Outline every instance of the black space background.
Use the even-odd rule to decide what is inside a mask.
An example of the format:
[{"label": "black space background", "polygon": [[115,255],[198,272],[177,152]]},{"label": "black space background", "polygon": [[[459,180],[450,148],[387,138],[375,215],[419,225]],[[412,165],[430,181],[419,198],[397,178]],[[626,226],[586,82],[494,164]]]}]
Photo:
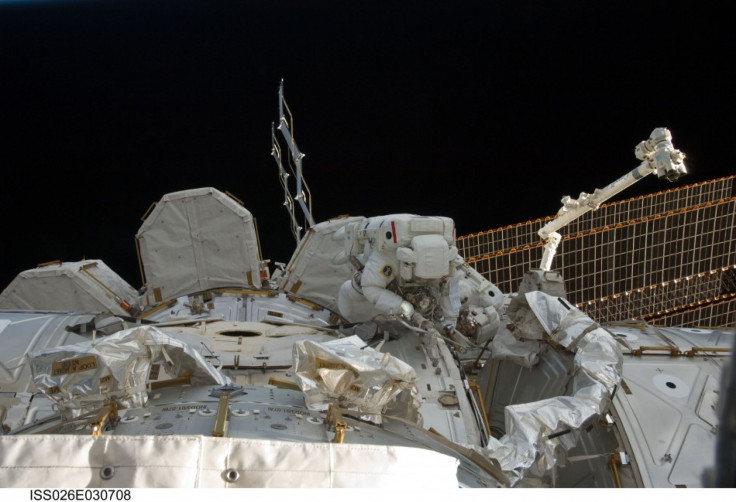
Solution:
[{"label": "black space background", "polygon": [[[690,183],[733,174],[736,38],[728,2],[439,1],[347,2],[334,1],[14,1],[0,0],[0,243],[1,289],[20,271],[50,260],[102,259],[132,285],[140,286],[134,238],[144,211],[165,193],[208,185],[233,192],[258,219],[264,257],[286,262],[294,246],[270,148],[270,126],[277,118],[277,83],[285,78],[286,98],[296,118],[295,136],[302,151],[317,221],[345,213],[368,216],[401,212],[453,217],[460,235],[555,213],[560,198],[606,185],[638,164],[632,149],[656,127],[667,126],[673,133],[675,147],[685,152],[690,175],[677,183]],[[670,183],[649,177],[621,197],[669,188]]]}]

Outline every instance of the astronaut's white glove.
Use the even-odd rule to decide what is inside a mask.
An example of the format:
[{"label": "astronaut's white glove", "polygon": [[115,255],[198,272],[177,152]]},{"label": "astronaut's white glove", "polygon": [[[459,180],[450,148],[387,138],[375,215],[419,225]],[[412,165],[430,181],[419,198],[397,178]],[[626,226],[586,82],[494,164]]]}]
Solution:
[{"label": "astronaut's white glove", "polygon": [[402,301],[399,308],[401,316],[407,321],[411,321],[414,313],[414,307],[410,302],[406,301]]}]

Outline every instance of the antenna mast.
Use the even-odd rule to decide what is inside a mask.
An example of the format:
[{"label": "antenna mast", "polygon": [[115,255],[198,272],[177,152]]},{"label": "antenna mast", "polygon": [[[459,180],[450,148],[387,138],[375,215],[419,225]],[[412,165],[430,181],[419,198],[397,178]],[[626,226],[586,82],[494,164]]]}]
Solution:
[{"label": "antenna mast", "polygon": [[[272,154],[278,166],[280,181],[284,190],[284,204],[290,216],[292,232],[298,244],[305,229],[314,225],[314,220],[312,216],[311,193],[303,177],[302,160],[305,156],[299,149],[294,140],[293,135],[294,123],[292,114],[284,98],[284,83],[282,78],[279,88],[279,124],[276,128],[272,122]],[[286,160],[288,171],[284,168],[282,149],[276,134],[276,130],[280,131],[288,149]],[[294,201],[298,202],[303,214],[303,224],[300,224],[295,213]],[[295,188],[293,195],[289,181],[290,176],[294,177]]]}]

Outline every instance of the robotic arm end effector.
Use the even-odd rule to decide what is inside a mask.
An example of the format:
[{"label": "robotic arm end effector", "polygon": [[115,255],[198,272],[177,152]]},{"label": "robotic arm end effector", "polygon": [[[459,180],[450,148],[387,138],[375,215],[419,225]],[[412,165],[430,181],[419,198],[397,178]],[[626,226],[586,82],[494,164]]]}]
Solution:
[{"label": "robotic arm end effector", "polygon": [[670,131],[666,128],[655,128],[649,139],[639,143],[635,149],[635,154],[637,158],[647,164],[650,170],[656,173],[659,178],[665,178],[671,182],[676,181],[681,175],[688,174],[684,162],[685,155],[680,151],[674,148]]}]

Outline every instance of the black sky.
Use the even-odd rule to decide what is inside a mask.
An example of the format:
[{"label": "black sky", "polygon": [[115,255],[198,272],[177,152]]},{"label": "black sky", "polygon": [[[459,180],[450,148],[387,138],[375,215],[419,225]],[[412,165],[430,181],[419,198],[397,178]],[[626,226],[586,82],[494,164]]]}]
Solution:
[{"label": "black sky", "polygon": [[[281,77],[286,81],[286,98],[296,118],[295,137],[306,157],[304,163],[318,221],[343,213],[366,216],[402,212],[453,217],[460,235],[555,213],[561,197],[603,186],[637,165],[632,149],[656,127],[670,127],[676,147],[686,153],[690,175],[678,183],[690,183],[733,174],[735,37],[727,2],[418,1],[377,2],[277,1],[0,1],[0,143],[2,238],[0,289],[20,271],[54,259],[100,258],[136,287],[140,285],[134,241],[144,211],[167,192],[209,185],[237,195],[258,218],[264,255],[280,262],[287,259],[294,245],[270,148],[270,123],[277,119],[277,88]],[[649,178],[623,196],[670,188],[670,183]]]}]

